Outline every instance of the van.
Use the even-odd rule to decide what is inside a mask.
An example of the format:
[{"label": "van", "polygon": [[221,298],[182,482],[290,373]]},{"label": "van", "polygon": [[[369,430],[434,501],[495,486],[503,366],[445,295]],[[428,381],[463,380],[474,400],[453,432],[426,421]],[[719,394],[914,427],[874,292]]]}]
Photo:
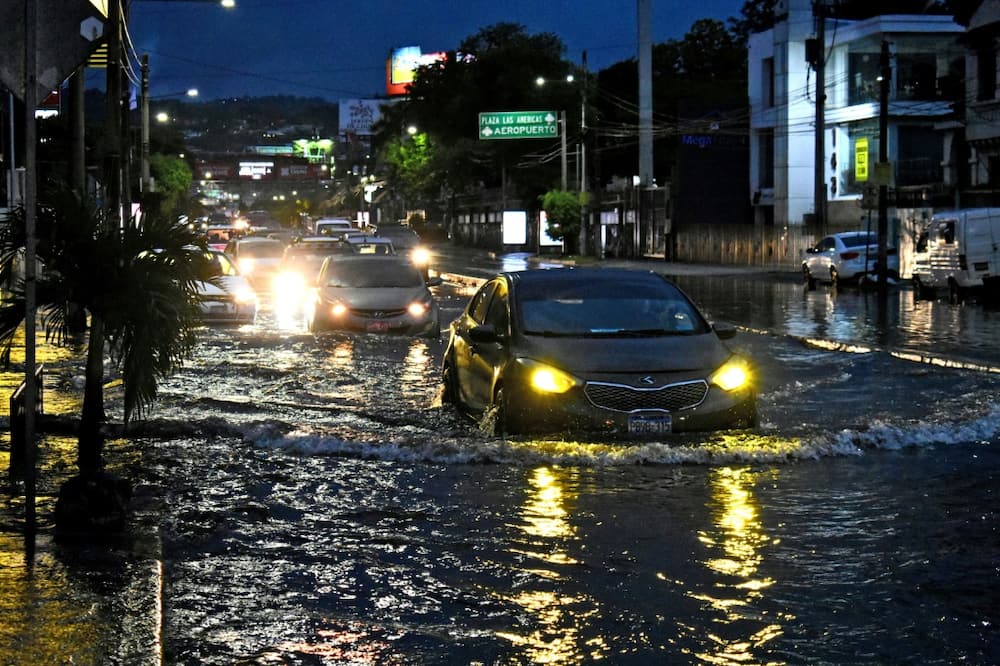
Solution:
[{"label": "van", "polygon": [[947,290],[950,302],[961,303],[968,296],[982,291],[985,278],[1000,275],[1000,259],[997,248],[1000,238],[1000,208],[976,208],[935,213],[917,240],[912,277],[915,294],[920,298],[933,298],[937,290]]}]

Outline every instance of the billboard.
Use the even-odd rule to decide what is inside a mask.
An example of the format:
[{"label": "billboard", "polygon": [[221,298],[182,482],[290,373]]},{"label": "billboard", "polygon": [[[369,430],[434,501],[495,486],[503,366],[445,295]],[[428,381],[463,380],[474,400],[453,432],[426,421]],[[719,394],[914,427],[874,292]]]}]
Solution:
[{"label": "billboard", "polygon": [[386,79],[386,95],[404,95],[408,84],[412,83],[416,69],[421,66],[426,65],[446,59],[446,53],[440,52],[422,54],[419,46],[412,46],[398,48],[391,51],[387,64]]},{"label": "billboard", "polygon": [[373,134],[373,127],[380,117],[380,100],[349,99],[339,101],[339,129],[341,134],[369,135]]}]

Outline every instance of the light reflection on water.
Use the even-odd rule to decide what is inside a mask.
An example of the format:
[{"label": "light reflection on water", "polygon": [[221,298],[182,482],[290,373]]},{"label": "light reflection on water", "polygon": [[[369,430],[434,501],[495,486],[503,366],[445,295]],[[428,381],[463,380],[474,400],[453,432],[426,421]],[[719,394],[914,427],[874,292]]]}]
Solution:
[{"label": "light reflection on water", "polygon": [[709,472],[710,497],[709,507],[714,526],[699,531],[698,537],[708,552],[703,564],[717,578],[714,587],[710,592],[691,593],[692,597],[706,604],[716,616],[698,625],[701,631],[708,630],[708,635],[700,636],[702,646],[714,649],[695,655],[703,662],[713,664],[760,663],[760,649],[768,642],[781,636],[783,632],[781,624],[762,622],[756,611],[766,591],[775,581],[758,573],[765,556],[764,550],[771,540],[766,533],[753,488],[760,482],[761,473],[746,468],[720,467]]},{"label": "light reflection on water", "polygon": [[586,641],[586,654],[582,649],[586,633],[593,630],[589,622],[600,612],[597,601],[582,593],[571,594],[563,591],[562,568],[580,563],[567,553],[567,544],[576,541],[576,529],[570,521],[577,484],[566,484],[566,477],[574,473],[558,468],[542,466],[531,471],[524,491],[526,495],[520,514],[521,522],[515,525],[528,537],[527,543],[512,542],[513,556],[527,556],[524,572],[527,576],[526,589],[518,589],[504,596],[508,601],[520,608],[527,617],[525,624],[532,628],[530,632],[498,631],[496,635],[509,641],[534,663],[578,664],[602,656],[604,641],[600,636]]}]

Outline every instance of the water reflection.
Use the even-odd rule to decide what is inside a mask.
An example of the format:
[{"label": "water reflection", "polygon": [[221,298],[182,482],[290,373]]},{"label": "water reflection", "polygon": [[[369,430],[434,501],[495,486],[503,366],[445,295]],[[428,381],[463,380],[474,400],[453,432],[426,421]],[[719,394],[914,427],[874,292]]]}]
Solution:
[{"label": "water reflection", "polygon": [[974,304],[956,305],[936,300],[915,300],[911,289],[898,287],[891,291],[883,307],[876,292],[855,288],[806,290],[798,281],[770,278],[751,280],[712,276],[677,276],[676,280],[706,311],[712,319],[732,322],[750,329],[856,346],[900,349],[938,358],[971,359],[993,365],[1000,365],[1000,348],[993,343],[1000,335],[1000,317],[997,312]]},{"label": "water reflection", "polygon": [[497,635],[520,647],[530,662],[537,663],[575,664],[587,662],[605,655],[606,643],[599,637],[586,641],[586,647],[581,646],[583,630],[599,612],[595,600],[581,594],[568,594],[560,591],[558,584],[563,580],[561,566],[577,564],[577,560],[567,553],[566,545],[576,540],[576,528],[568,519],[575,494],[568,489],[567,476],[572,473],[560,468],[543,466],[533,470],[529,479],[528,494],[521,511],[521,522],[515,526],[530,538],[520,546],[513,546],[514,554],[538,562],[539,566],[528,564],[525,573],[531,574],[536,582],[534,589],[526,588],[507,597],[530,617],[534,630],[523,633],[500,631]]},{"label": "water reflection", "polygon": [[703,622],[702,627],[715,627],[714,631],[699,641],[706,648],[696,656],[704,662],[715,664],[760,663],[760,647],[783,634],[782,625],[763,621],[765,615],[757,610],[765,590],[774,583],[773,579],[759,574],[764,548],[770,541],[763,528],[753,490],[761,475],[746,468],[723,467],[711,470],[709,482],[711,495],[709,507],[714,521],[713,527],[699,532],[699,539],[708,551],[703,565],[716,576],[712,592],[691,593],[692,597],[704,603],[718,616],[717,620]]},{"label": "water reflection", "polygon": [[[90,595],[79,589],[80,583],[71,579],[67,571],[49,554],[41,555],[29,569],[24,559],[22,536],[0,533],[0,618],[0,663],[11,664],[101,663],[105,659],[102,655],[103,636],[108,635],[110,628],[108,617],[100,606],[104,601],[100,595]],[[76,590],[75,594],[67,594],[67,590]]]}]

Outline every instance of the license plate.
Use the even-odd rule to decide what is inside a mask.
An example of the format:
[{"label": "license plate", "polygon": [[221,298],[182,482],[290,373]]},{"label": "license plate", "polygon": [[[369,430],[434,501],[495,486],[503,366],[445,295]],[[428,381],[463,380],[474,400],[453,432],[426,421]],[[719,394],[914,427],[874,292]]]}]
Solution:
[{"label": "license plate", "polygon": [[634,414],[629,416],[628,425],[628,433],[633,434],[651,435],[668,434],[671,432],[672,424],[672,417],[668,414]]},{"label": "license plate", "polygon": [[215,314],[224,314],[230,312],[231,306],[224,304],[210,304],[208,309],[210,313]]},{"label": "license plate", "polygon": [[367,332],[382,332],[390,330],[390,325],[388,321],[369,321],[366,325]]}]

